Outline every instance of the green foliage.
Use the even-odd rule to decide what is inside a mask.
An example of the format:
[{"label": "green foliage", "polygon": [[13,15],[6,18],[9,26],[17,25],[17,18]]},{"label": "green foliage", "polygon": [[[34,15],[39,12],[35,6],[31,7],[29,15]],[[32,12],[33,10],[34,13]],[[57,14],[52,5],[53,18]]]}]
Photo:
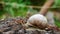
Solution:
[{"label": "green foliage", "polygon": [[30,0],[31,4],[31,5],[38,6],[42,6],[45,2],[47,0]]},{"label": "green foliage", "polygon": [[60,21],[55,18],[55,23],[60,29]]},{"label": "green foliage", "polygon": [[[5,3],[4,11],[10,16],[14,17],[17,16],[23,16],[21,15],[26,16],[23,14],[26,14],[26,13],[28,9],[29,8],[24,7],[27,5],[33,5],[31,4],[36,5],[41,5],[46,1],[44,0],[36,0],[38,1],[34,0],[33,1],[31,0],[3,0]],[[23,13],[23,12],[24,12],[25,13]]]},{"label": "green foliage", "polygon": [[[5,2],[4,12],[1,12],[0,11],[0,15],[3,13],[3,15],[5,11],[6,14],[6,11],[9,15],[10,13],[10,16],[15,16],[20,15],[21,11],[22,12],[25,11],[27,11],[29,9],[24,6],[29,5],[33,5],[42,6],[45,2],[47,0],[2,0]],[[56,7],[57,5],[60,5],[59,3],[60,3],[59,1],[60,1],[60,0],[56,0],[55,1],[53,6]],[[14,13],[16,12],[18,13],[16,14]],[[20,12],[20,13],[19,13],[17,12]]]},{"label": "green foliage", "polygon": [[4,13],[6,13],[2,10],[0,10],[0,16],[4,15],[2,14]]},{"label": "green foliage", "polygon": [[[29,4],[27,0],[26,1],[22,0],[4,0],[5,4],[6,4],[4,8],[4,11],[8,14],[10,14],[8,15],[13,17],[17,16],[21,16],[22,14],[27,13],[25,11],[29,10],[25,7],[27,3],[28,4]],[[24,10],[24,13],[23,12]]]},{"label": "green foliage", "polygon": [[53,6],[52,7],[56,8],[60,8],[60,0],[55,0]]}]

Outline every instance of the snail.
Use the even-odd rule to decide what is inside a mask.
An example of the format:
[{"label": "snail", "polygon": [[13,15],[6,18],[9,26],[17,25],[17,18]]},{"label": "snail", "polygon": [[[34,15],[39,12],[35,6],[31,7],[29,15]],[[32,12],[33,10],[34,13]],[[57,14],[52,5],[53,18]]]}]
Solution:
[{"label": "snail", "polygon": [[30,25],[31,26],[35,26],[41,29],[43,29],[47,27],[48,23],[47,18],[44,16],[40,14],[37,14],[33,15],[28,19],[26,25],[25,23],[26,26]]}]

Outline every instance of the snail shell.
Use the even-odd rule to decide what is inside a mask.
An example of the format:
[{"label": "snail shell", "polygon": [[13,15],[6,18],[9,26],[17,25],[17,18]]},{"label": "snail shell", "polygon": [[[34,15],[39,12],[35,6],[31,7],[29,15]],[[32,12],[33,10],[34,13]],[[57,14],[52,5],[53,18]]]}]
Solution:
[{"label": "snail shell", "polygon": [[48,19],[44,16],[40,14],[34,14],[36,15],[32,15],[28,20],[26,24],[26,26],[31,25],[31,26],[35,26],[41,29],[43,29],[47,27],[47,22],[48,24],[47,20]]}]

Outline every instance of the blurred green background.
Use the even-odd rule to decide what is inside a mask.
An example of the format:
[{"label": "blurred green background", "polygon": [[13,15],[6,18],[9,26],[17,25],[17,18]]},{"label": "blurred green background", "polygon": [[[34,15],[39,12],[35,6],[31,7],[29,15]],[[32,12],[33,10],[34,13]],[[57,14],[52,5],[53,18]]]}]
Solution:
[{"label": "blurred green background", "polygon": [[[30,11],[31,13],[35,13],[38,12],[40,10],[40,8],[33,8],[33,9],[30,6],[43,6],[44,3],[45,3],[46,0],[0,0],[0,19],[2,19],[2,18],[7,18],[7,17],[17,17],[17,16],[25,17],[28,11]],[[51,8],[51,10],[54,10],[59,13],[60,12],[60,10],[58,11],[58,9],[60,9],[60,0],[55,0],[53,5],[52,5],[53,8]],[[55,23],[57,26],[60,27],[60,19],[55,16],[54,16]],[[58,16],[60,16],[60,14]],[[28,7],[29,6],[29,7]]]}]

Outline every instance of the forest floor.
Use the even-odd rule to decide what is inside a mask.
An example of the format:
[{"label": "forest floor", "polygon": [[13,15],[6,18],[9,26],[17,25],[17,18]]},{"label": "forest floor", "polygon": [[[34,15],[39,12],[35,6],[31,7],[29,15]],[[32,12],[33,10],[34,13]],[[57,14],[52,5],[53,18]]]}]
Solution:
[{"label": "forest floor", "polygon": [[[25,29],[21,23],[23,23],[23,21],[25,22],[25,20],[22,19],[24,18],[19,18],[21,17],[17,18],[9,18],[2,20],[0,20],[0,34],[60,34],[60,31],[50,30],[49,31],[45,30],[35,29],[31,28],[33,29]],[[22,21],[20,20],[24,20]]]}]

